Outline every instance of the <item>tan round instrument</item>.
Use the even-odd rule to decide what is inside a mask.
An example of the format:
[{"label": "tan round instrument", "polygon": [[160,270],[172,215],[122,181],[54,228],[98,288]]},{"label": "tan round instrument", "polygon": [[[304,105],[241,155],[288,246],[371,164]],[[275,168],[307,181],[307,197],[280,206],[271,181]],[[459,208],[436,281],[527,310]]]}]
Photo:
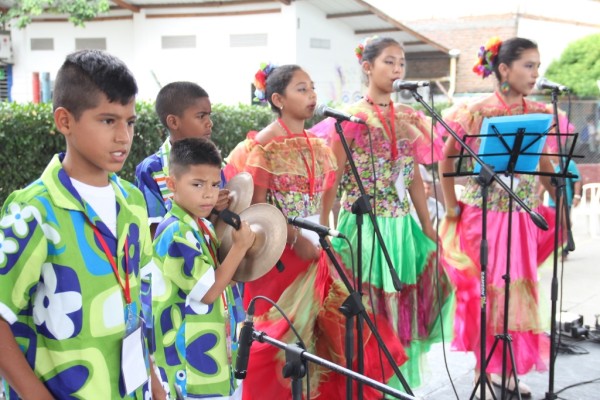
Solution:
[{"label": "tan round instrument", "polygon": [[[230,199],[230,203],[227,209],[233,213],[238,214],[249,207],[251,203],[253,195],[254,185],[252,175],[247,172],[241,172],[227,182],[224,188],[229,190]],[[220,217],[215,224],[215,231],[219,239],[223,239],[223,233],[228,225]]]},{"label": "tan round instrument", "polygon": [[[248,251],[233,277],[233,280],[243,282],[253,281],[263,276],[273,268],[283,253],[287,239],[287,224],[285,218],[279,209],[269,204],[263,203],[258,203],[251,206],[239,213],[240,219],[247,222],[250,226],[251,230],[255,233],[255,239],[254,243]],[[231,235],[233,228],[226,224],[221,244],[219,251],[219,258],[222,262],[229,252],[233,244]]]}]

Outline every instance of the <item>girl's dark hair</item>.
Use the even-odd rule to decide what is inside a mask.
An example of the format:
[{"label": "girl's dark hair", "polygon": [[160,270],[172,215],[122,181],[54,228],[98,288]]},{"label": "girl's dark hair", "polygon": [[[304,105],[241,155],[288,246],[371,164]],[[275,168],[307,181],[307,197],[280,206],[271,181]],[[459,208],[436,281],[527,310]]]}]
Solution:
[{"label": "girl's dark hair", "polygon": [[266,80],[266,98],[268,101],[272,110],[279,115],[281,115],[281,110],[273,104],[271,98],[274,93],[285,94],[285,90],[289,84],[295,72],[302,69],[299,65],[289,64],[276,67],[268,76]]},{"label": "girl's dark hair", "polygon": [[499,65],[503,63],[510,67],[514,61],[519,60],[524,50],[537,49],[538,47],[536,43],[528,39],[524,38],[515,37],[501,42],[496,59],[493,64],[493,70],[496,77],[500,82],[503,80],[499,71]]},{"label": "girl's dark hair", "polygon": [[388,47],[394,45],[399,47],[404,50],[403,46],[397,41],[395,39],[387,37],[381,38],[376,38],[369,41],[364,48],[362,55],[362,61],[367,61],[371,63]]},{"label": "girl's dark hair", "polygon": [[[369,40],[362,51],[362,56],[360,62],[366,61],[372,64],[377,57],[387,48],[391,46],[395,46],[400,47],[404,52],[404,48],[401,43],[392,38],[388,37],[381,38],[377,38]],[[362,79],[364,83],[368,83],[368,78],[367,74],[363,71],[363,75]]]}]

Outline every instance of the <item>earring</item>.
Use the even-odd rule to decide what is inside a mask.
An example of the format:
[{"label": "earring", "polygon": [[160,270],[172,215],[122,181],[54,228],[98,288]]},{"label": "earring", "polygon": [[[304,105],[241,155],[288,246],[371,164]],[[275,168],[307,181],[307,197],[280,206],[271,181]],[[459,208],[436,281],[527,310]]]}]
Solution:
[{"label": "earring", "polygon": [[281,112],[282,110],[283,112],[284,107],[282,104],[280,107]]},{"label": "earring", "polygon": [[503,94],[507,94],[510,90],[510,86],[508,82],[509,81],[503,81],[500,85],[500,89]]}]

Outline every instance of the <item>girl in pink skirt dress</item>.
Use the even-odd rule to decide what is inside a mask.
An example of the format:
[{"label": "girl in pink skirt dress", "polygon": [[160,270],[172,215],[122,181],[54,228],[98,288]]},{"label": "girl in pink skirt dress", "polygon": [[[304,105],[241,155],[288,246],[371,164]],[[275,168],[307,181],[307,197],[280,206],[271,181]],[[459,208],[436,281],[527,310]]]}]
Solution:
[{"label": "girl in pink skirt dress", "polygon": [[[534,224],[529,215],[513,202],[510,262],[510,278],[508,332],[512,339],[517,374],[521,375],[533,370],[546,370],[550,344],[543,330],[539,310],[537,269],[554,251],[554,210],[539,205],[534,175],[515,175],[513,190],[528,207],[544,216],[551,228],[545,232]],[[445,252],[452,260],[451,274],[457,289],[457,310],[455,320],[453,349],[475,352],[478,376],[480,364],[480,246],[482,235],[482,203],[481,188],[472,176],[468,180],[459,202],[454,191],[454,178],[446,177],[441,179],[447,213],[441,229]],[[535,87],[541,57],[536,44],[528,39],[514,38],[501,42],[499,38],[492,38],[481,49],[479,61],[473,70],[485,78],[493,72],[500,83],[496,92],[474,101],[457,105],[444,114],[444,121],[461,137],[466,134],[479,134],[483,118],[534,113],[553,113],[552,106],[525,99]],[[509,196],[498,184],[492,183],[488,190],[487,237],[489,247],[487,273],[487,286],[486,357],[494,342],[495,335],[503,333],[505,281],[502,277],[506,274],[509,207]],[[439,163],[440,175],[455,172],[454,159],[448,157],[459,153],[460,148],[453,136],[448,138],[444,150],[446,158]],[[487,373],[502,374],[502,343],[499,343],[486,369]],[[539,162],[539,171],[554,172],[549,159],[543,155]],[[549,136],[546,150],[557,151],[556,137]],[[531,397],[530,389],[522,381],[518,386],[523,397]],[[552,193],[549,177],[540,177],[541,183]],[[475,138],[466,143],[476,151],[479,143]],[[566,118],[560,117],[561,132],[566,132]],[[508,380],[508,389],[514,391],[515,383]],[[492,382],[499,385],[499,377],[492,375]]]}]

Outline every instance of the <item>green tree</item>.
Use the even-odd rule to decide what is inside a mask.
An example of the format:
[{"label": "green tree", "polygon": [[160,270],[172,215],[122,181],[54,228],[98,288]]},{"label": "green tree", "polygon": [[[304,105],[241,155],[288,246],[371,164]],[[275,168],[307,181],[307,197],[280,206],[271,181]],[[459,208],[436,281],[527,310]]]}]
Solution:
[{"label": "green tree", "polygon": [[573,93],[581,97],[599,97],[600,93],[598,87],[597,82],[600,78],[600,34],[594,34],[572,42],[567,46],[558,60],[554,60],[549,66],[546,72],[546,77],[553,81],[559,82],[564,85],[569,87]]},{"label": "green tree", "polygon": [[38,16],[43,13],[60,14],[67,14],[70,22],[77,26],[84,26],[85,22],[91,20],[99,14],[109,11],[109,0],[13,0],[9,8],[0,11],[0,24],[5,24],[13,20],[18,28],[23,28],[32,22],[32,17]]}]

